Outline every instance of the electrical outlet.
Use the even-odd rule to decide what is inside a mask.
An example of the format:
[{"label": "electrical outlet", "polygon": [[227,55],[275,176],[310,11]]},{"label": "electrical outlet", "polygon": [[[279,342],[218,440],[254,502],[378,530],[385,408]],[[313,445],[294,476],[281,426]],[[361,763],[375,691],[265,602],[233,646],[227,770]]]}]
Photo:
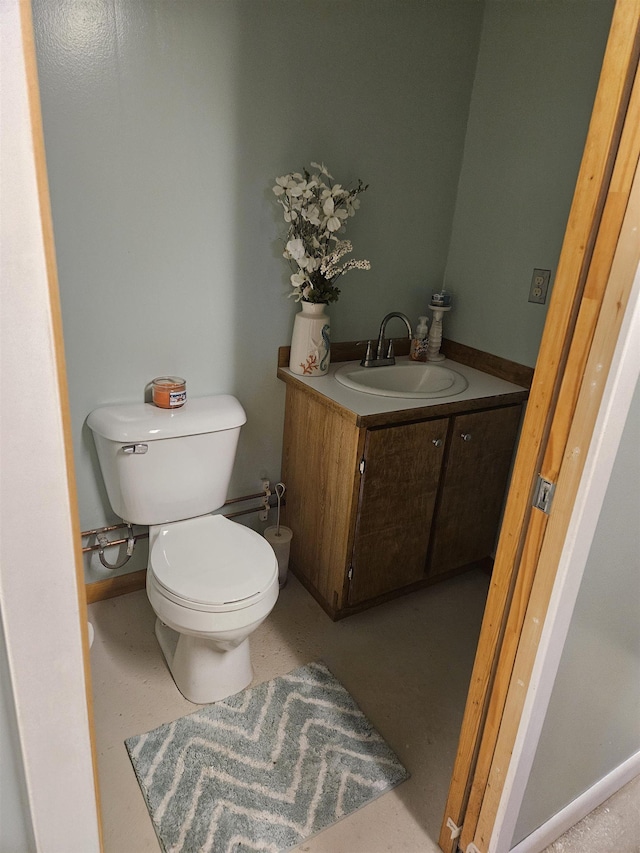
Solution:
[{"label": "electrical outlet", "polygon": [[531,283],[528,301],[532,303],[545,304],[550,280],[551,271],[542,269],[534,269]]}]

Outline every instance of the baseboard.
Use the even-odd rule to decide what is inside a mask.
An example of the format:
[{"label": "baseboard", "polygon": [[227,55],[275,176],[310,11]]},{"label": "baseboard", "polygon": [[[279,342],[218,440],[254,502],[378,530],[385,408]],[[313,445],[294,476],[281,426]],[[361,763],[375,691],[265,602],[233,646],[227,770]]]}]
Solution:
[{"label": "baseboard", "polygon": [[104,580],[91,583],[85,584],[85,591],[87,604],[91,604],[98,601],[140,590],[145,588],[146,582],[146,569],[127,573]]},{"label": "baseboard", "polygon": [[511,849],[510,853],[539,853],[543,850],[637,776],[640,775],[640,752],[637,752],[617,767],[528,836]]}]

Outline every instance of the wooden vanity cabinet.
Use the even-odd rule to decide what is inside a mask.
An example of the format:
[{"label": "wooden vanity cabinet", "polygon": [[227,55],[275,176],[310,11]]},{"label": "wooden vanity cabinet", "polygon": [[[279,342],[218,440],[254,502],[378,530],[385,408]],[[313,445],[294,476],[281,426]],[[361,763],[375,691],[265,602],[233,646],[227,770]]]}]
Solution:
[{"label": "wooden vanity cabinet", "polygon": [[287,382],[282,476],[287,488],[283,522],[293,530],[289,567],[335,620],[404,592],[432,583],[492,555],[521,414],[521,404],[490,408],[486,400],[482,411],[456,412],[456,407],[436,406],[404,413],[411,422],[368,425],[331,400]]}]

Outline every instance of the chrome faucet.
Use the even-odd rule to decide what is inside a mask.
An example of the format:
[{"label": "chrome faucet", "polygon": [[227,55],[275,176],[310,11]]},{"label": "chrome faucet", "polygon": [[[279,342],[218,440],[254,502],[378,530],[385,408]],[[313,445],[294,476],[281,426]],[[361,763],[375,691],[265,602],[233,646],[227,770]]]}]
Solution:
[{"label": "chrome faucet", "polygon": [[411,341],[412,335],[412,331],[410,321],[403,313],[395,312],[391,312],[384,317],[381,323],[376,349],[375,356],[373,350],[374,341],[370,340],[367,343],[367,350],[365,356],[361,362],[361,366],[366,367],[372,367],[390,365],[395,364],[395,358],[393,350],[393,341],[389,340],[387,349],[385,354],[385,337],[386,327],[389,321],[393,318],[401,319],[405,323],[408,333],[408,337]]}]

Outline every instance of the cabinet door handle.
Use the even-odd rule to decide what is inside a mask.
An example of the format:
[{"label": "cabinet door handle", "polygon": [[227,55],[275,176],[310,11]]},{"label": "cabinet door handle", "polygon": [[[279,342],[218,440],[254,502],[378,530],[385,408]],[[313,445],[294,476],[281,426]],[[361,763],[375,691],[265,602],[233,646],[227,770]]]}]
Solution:
[{"label": "cabinet door handle", "polygon": [[470,441],[472,437],[470,433],[464,433],[460,436],[463,441]]},{"label": "cabinet door handle", "polygon": [[443,443],[442,439],[438,438],[437,439],[433,439],[432,442],[433,443],[435,447],[441,447]]}]

